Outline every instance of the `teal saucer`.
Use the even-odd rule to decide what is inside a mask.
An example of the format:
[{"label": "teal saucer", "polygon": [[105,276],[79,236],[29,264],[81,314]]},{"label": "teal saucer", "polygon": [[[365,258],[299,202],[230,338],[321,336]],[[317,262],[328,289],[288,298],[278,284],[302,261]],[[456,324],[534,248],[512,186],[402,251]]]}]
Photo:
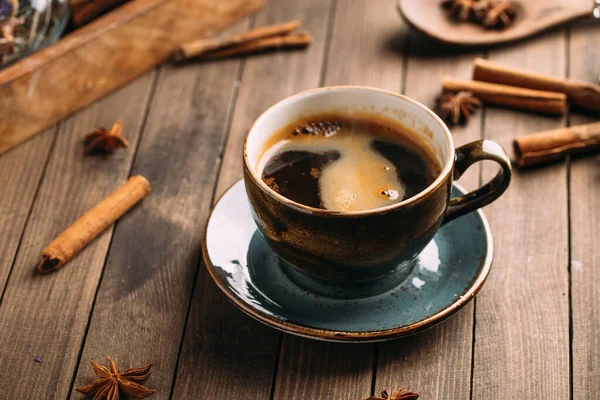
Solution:
[{"label": "teal saucer", "polygon": [[[345,342],[360,342],[388,340],[408,335],[432,326],[453,314],[473,298],[482,286],[491,268],[493,252],[492,236],[485,215],[480,210],[461,217],[443,226],[420,255],[408,277],[399,282],[390,277],[371,284],[354,287],[341,287],[309,279],[286,266],[270,249],[256,227],[251,212],[243,181],[239,181],[224,194],[214,208],[208,221],[203,241],[203,251],[207,269],[217,285],[238,308],[267,325],[289,333],[321,340]],[[455,184],[452,195],[457,196],[465,192]]]}]

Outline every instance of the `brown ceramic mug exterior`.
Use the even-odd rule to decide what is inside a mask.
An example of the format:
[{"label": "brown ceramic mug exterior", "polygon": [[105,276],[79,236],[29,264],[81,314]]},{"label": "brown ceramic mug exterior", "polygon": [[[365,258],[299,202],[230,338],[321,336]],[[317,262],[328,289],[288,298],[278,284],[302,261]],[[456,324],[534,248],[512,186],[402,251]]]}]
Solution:
[{"label": "brown ceramic mug exterior", "polygon": [[[258,176],[250,171],[246,144],[244,148],[244,180],[254,217],[259,230],[279,257],[293,268],[311,277],[341,284],[355,284],[375,280],[403,268],[409,270],[414,260],[430,241],[443,223],[488,204],[500,196],[507,188],[512,173],[509,158],[500,146],[490,141],[476,141],[461,147],[452,154],[454,161],[443,177],[417,195],[393,206],[356,213],[347,213],[317,209],[301,205],[278,194],[262,182]],[[484,159],[496,161],[502,168],[493,180],[475,191],[450,201],[451,184],[473,163]],[[412,100],[390,93],[408,101]]]}]

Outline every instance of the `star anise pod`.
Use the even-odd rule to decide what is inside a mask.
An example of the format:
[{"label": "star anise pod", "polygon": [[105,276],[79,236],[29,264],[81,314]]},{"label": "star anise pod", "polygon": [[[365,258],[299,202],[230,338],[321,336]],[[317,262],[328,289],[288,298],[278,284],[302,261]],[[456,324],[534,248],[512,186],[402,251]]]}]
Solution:
[{"label": "star anise pod", "polygon": [[450,92],[443,92],[438,101],[438,113],[442,119],[453,125],[461,124],[465,124],[473,114],[482,104],[480,100],[475,97],[472,92],[465,91],[461,91],[455,94]]},{"label": "star anise pod", "polygon": [[441,3],[441,7],[445,9],[451,17],[460,21],[467,21],[475,17],[476,10],[478,10],[479,4],[482,0],[443,0]]},{"label": "star anise pod", "polygon": [[517,9],[511,1],[503,0],[498,0],[496,1],[490,1],[490,6],[481,22],[483,26],[489,29],[503,29],[511,25],[512,25],[518,14]]},{"label": "star anise pod", "polygon": [[119,400],[120,392],[127,396],[137,399],[142,399],[154,393],[155,389],[148,389],[142,385],[150,378],[152,363],[140,368],[132,368],[128,369],[123,372],[119,371],[113,359],[109,356],[109,360],[110,370],[103,366],[99,365],[93,361],[90,362],[98,379],[85,386],[77,387],[76,390],[85,395],[94,395],[93,400],[101,400],[106,398],[108,400]]},{"label": "star anise pod", "polygon": [[415,392],[411,392],[406,388],[401,388],[390,396],[389,392],[384,389],[381,394],[381,397],[375,396],[371,396],[364,400],[418,400],[419,394]]},{"label": "star anise pod", "polygon": [[124,148],[128,147],[128,143],[126,139],[121,136],[123,123],[123,119],[121,119],[116,123],[114,124],[110,130],[103,127],[101,127],[84,136],[84,145],[87,153],[99,152],[108,153],[120,148]]},{"label": "star anise pod", "polygon": [[473,6],[472,17],[473,15],[473,20],[479,23],[483,20],[489,11],[496,0],[478,0]]}]

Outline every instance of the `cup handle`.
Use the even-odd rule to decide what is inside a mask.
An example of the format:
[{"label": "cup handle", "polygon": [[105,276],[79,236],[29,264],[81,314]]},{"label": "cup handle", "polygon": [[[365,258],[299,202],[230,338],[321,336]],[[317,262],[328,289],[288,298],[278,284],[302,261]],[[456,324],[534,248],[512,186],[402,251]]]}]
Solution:
[{"label": "cup handle", "polygon": [[511,162],[505,150],[498,143],[488,140],[480,140],[469,143],[458,148],[455,150],[454,180],[458,180],[467,169],[476,162],[484,160],[491,160],[497,162],[501,168],[497,175],[490,181],[481,187],[464,195],[454,198],[450,200],[444,217],[443,224],[463,215],[473,211],[491,203],[504,193],[510,182],[512,174]]}]

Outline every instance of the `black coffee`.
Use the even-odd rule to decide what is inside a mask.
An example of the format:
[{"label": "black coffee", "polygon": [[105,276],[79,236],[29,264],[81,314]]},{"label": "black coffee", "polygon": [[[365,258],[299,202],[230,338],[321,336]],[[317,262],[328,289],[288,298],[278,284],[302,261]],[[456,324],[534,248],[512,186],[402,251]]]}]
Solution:
[{"label": "black coffee", "polygon": [[396,203],[415,195],[430,185],[441,172],[437,159],[424,143],[420,143],[419,136],[393,121],[369,115],[355,116],[325,114],[296,121],[275,133],[263,149],[263,153],[275,150],[266,163],[262,175],[263,181],[274,190],[287,198],[310,207],[341,211],[352,211],[373,209]]}]

